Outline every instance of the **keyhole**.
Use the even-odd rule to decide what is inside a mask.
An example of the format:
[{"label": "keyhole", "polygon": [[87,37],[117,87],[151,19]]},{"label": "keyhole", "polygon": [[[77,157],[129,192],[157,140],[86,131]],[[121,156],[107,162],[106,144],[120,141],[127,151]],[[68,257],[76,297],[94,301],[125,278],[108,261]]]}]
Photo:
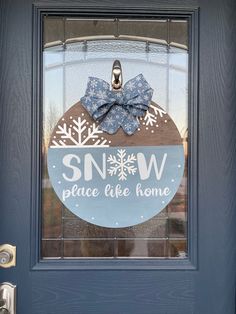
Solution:
[{"label": "keyhole", "polygon": [[0,255],[0,264],[4,265],[10,262],[11,258],[11,255],[7,252],[3,251],[5,252],[1,252]]}]

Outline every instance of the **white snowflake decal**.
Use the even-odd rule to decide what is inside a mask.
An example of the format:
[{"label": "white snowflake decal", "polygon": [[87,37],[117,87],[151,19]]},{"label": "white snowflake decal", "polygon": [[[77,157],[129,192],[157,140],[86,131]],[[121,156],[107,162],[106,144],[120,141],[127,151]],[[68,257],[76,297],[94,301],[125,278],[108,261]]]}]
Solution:
[{"label": "white snowflake decal", "polygon": [[156,116],[153,114],[148,110],[146,113],[146,115],[144,117],[145,124],[148,126],[148,125],[153,126],[156,122]]},{"label": "white snowflake decal", "polygon": [[152,104],[150,107],[154,110],[155,114],[158,115],[159,114],[161,118],[166,114],[166,111],[160,108],[159,108]]},{"label": "white snowflake decal", "polygon": [[126,150],[124,149],[118,149],[117,151],[117,155],[110,155],[107,160],[110,164],[110,169],[109,167],[108,172],[110,176],[117,175],[120,181],[121,180],[122,181],[127,180],[127,176],[130,175],[134,175],[137,170],[137,169],[134,165],[135,160],[136,162],[136,156],[135,158],[134,154],[128,155],[126,154]]},{"label": "white snowflake decal", "polygon": [[[59,137],[53,140],[52,139],[52,143],[51,147],[58,147],[75,146],[79,147],[84,146],[97,146],[108,147],[107,141],[104,137],[99,138],[99,135],[104,132],[98,128],[95,123],[89,124],[86,119],[81,119],[83,118],[79,117],[71,120],[69,125],[66,123],[58,124],[56,133]],[[68,140],[66,145],[65,140]]]},{"label": "white snowflake decal", "polygon": [[[145,124],[148,126],[154,126],[157,122],[157,116],[160,116],[158,117],[163,118],[163,114],[164,116],[166,113],[163,109],[159,108],[152,104],[151,103],[150,108],[146,113],[144,117]],[[152,109],[152,113],[151,111]]]}]

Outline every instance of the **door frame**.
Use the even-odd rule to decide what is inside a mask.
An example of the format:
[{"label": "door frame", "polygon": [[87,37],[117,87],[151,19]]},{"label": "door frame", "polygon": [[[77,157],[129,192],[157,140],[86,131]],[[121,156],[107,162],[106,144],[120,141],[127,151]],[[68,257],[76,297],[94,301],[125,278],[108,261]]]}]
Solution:
[{"label": "door frame", "polygon": [[[198,53],[199,47],[199,35],[198,31],[199,15],[199,7],[191,7],[188,8],[180,6],[175,8],[163,7],[154,4],[150,8],[150,4],[132,7],[128,5],[112,7],[108,5],[106,6],[96,3],[88,5],[85,1],[84,3],[70,5],[65,3],[56,3],[55,5],[39,4],[33,5],[33,41],[32,58],[33,62],[32,83],[32,106],[31,145],[32,149],[31,156],[31,270],[74,270],[87,269],[91,270],[104,269],[114,270],[123,269],[131,269],[151,270],[155,269],[166,270],[197,270],[198,250],[198,93],[199,57]],[[187,18],[189,22],[189,79],[188,88],[189,92],[188,97],[188,184],[187,188],[188,194],[187,203],[188,208],[187,217],[187,238],[188,256],[185,260],[176,258],[170,259],[151,258],[143,259],[99,259],[53,260],[40,260],[41,244],[41,188],[42,184],[41,169],[41,141],[42,119],[42,84],[43,80],[42,61],[42,45],[43,15],[54,16],[98,17],[107,18],[112,17],[133,18],[158,18],[162,17],[171,18]]]}]

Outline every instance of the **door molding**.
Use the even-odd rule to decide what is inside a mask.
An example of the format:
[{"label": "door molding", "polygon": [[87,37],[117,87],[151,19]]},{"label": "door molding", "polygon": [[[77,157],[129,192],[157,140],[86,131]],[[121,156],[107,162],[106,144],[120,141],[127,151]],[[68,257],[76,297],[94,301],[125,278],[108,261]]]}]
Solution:
[{"label": "door molding", "polygon": [[[31,175],[31,270],[41,270],[46,269],[51,270],[68,269],[72,270],[85,269],[141,269],[150,270],[155,269],[192,270],[197,269],[198,237],[198,152],[198,61],[199,40],[198,35],[199,11],[198,7],[162,7],[154,3],[141,6],[137,4],[134,8],[129,5],[103,5],[94,1],[94,3],[82,3],[78,4],[58,3],[48,5],[44,4],[39,4],[33,5],[33,37],[32,58],[33,62],[32,85],[33,94],[32,99],[32,117],[31,132],[32,136]],[[42,20],[45,15],[54,16],[101,17],[105,18],[112,17],[158,18],[162,17],[169,18],[187,18],[189,21],[189,78],[188,137],[189,141],[188,150],[188,230],[187,235],[189,257],[185,259],[158,259],[154,258],[140,259],[98,259],[56,260],[40,260],[41,242],[41,142],[42,118]]]}]

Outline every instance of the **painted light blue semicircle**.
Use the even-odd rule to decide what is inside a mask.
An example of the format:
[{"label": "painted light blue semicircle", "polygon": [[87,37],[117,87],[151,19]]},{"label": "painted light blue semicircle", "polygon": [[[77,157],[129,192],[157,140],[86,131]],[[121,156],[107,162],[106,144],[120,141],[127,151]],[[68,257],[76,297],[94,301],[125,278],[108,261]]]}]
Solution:
[{"label": "painted light blue semicircle", "polygon": [[102,227],[117,228],[132,226],[146,221],[158,214],[172,200],[178,189],[183,176],[184,166],[184,151],[182,145],[169,145],[165,146],[154,146],[140,147],[136,146],[128,147],[108,147],[104,148],[82,147],[54,147],[48,149],[48,170],[50,179],[53,187],[57,195],[63,204],[75,215],[88,222]]}]

